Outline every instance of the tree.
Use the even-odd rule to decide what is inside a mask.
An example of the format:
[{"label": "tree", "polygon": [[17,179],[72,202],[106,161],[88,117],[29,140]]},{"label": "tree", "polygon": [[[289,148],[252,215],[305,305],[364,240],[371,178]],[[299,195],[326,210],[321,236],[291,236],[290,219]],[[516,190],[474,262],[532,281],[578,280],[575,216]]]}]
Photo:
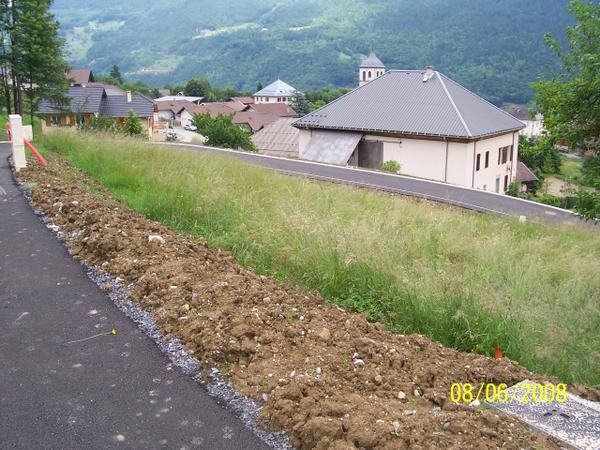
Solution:
[{"label": "tree", "polygon": [[200,114],[194,114],[193,123],[197,128],[197,131],[206,137],[206,145],[225,148],[242,149],[250,151],[254,151],[255,147],[250,137],[250,133],[239,126],[233,123],[233,116],[219,114],[214,120],[209,113],[204,113]]},{"label": "tree", "polygon": [[207,78],[201,77],[203,78],[194,78],[188,81],[183,91],[185,95],[190,96],[205,97],[209,97],[211,91],[211,87],[210,83]]},{"label": "tree", "polygon": [[292,99],[289,105],[299,116],[303,116],[307,114],[311,111],[309,103],[304,93],[297,91],[295,91]]},{"label": "tree", "polygon": [[[600,5],[591,1],[585,3],[581,0],[570,0],[569,9],[576,19],[576,26],[567,29],[568,48],[566,52],[549,33],[546,37],[546,43],[554,50],[561,60],[561,71],[553,73],[551,79],[538,82],[534,86],[537,90],[535,97],[539,111],[544,114],[544,125],[553,137],[565,139],[573,149],[592,150],[597,156],[600,152]],[[596,186],[597,190],[592,191],[580,189],[577,193],[575,204],[575,210],[588,220],[598,220],[600,216],[600,175],[596,178],[593,170],[585,174],[589,185]]]},{"label": "tree", "polygon": [[552,73],[551,79],[533,84],[537,91],[535,98],[539,110],[544,116],[544,126],[552,135],[566,140],[572,148],[589,149],[598,152],[600,144],[600,5],[592,2],[585,3],[581,0],[570,0],[569,9],[576,19],[577,25],[567,29],[568,50],[564,50],[556,39],[550,34],[546,34],[546,43],[557,54],[561,61],[561,71]]},{"label": "tree", "polygon": [[33,116],[36,100],[41,97],[47,98],[57,104],[65,103],[66,99],[64,95],[68,88],[68,82],[65,75],[69,67],[64,58],[64,40],[59,37],[59,25],[49,10],[52,0],[0,0],[0,32],[2,36],[1,41],[4,45],[2,51],[3,60],[12,79],[12,87],[5,82],[5,87],[12,91],[14,112],[18,114],[23,114],[23,99],[22,94],[24,89],[29,100],[30,115]]},{"label": "tree", "polygon": [[109,75],[113,78],[118,81],[119,85],[123,83],[123,79],[121,75],[120,71],[117,65],[113,64]]},{"label": "tree", "polygon": [[144,129],[139,120],[139,118],[135,112],[130,109],[127,117],[125,120],[125,125],[124,127],[127,134],[131,136],[140,136],[144,133]]}]

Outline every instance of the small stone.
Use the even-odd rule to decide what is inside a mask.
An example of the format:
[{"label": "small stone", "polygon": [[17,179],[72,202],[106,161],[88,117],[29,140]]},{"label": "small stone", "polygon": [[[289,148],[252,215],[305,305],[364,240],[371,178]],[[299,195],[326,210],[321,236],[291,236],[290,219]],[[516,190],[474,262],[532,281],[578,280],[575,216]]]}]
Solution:
[{"label": "small stone", "polygon": [[357,367],[364,367],[365,364],[363,360],[361,359],[355,359],[354,361],[353,359],[353,364]]},{"label": "small stone", "polygon": [[148,242],[150,243],[157,242],[161,244],[165,244],[166,241],[165,240],[162,236],[158,235],[150,235],[148,238]]},{"label": "small stone", "polygon": [[262,396],[262,400],[265,402],[267,402],[269,398],[269,395],[267,393],[263,393]]},{"label": "small stone", "polygon": [[414,391],[414,396],[419,397],[420,397],[420,393],[416,388]]},{"label": "small stone", "polygon": [[289,377],[290,375],[290,378],[294,378],[296,374],[296,371],[294,370],[290,373]]},{"label": "small stone", "polygon": [[189,303],[188,305],[187,303],[183,305],[182,308],[185,311],[189,311],[190,309]]},{"label": "small stone", "polygon": [[393,430],[394,428],[394,433],[398,433],[400,429],[400,422],[397,420],[396,420],[392,422]]},{"label": "small stone", "polygon": [[450,427],[450,422],[445,422],[442,424],[442,428],[444,431],[448,431]]},{"label": "small stone", "polygon": [[406,399],[406,395],[403,391],[399,391],[397,395],[398,399],[400,400],[404,400]]},{"label": "small stone", "polygon": [[382,383],[383,379],[383,377],[379,374],[374,377],[374,382],[379,385],[380,384]]},{"label": "small stone", "polygon": [[473,401],[468,405],[473,408],[476,407],[480,406],[480,401],[476,399],[476,400]]},{"label": "small stone", "polygon": [[322,374],[322,369],[319,367],[317,367],[315,371],[318,377],[319,376]]},{"label": "small stone", "polygon": [[77,206],[79,205],[79,202],[77,200],[73,200],[75,201],[72,201],[72,205]]},{"label": "small stone", "polygon": [[327,328],[322,328],[317,334],[317,335],[321,340],[326,342],[327,340],[328,342],[331,337],[331,334],[329,329]]},{"label": "small stone", "polygon": [[406,410],[408,411],[404,411],[404,415],[409,416],[416,415],[417,411],[415,410]]}]

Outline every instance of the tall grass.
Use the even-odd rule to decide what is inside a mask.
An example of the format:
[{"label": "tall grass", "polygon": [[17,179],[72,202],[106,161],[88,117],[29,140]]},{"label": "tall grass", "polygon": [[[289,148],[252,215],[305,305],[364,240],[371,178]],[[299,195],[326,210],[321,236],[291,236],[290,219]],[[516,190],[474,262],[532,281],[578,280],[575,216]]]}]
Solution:
[{"label": "tall grass", "polygon": [[393,332],[424,334],[454,348],[490,355],[497,344],[503,348],[507,356],[538,372],[560,376],[564,381],[600,386],[600,234],[575,227],[528,223],[461,211],[453,208],[347,187],[337,186],[282,175],[223,156],[165,149],[134,141],[117,141],[108,137],[57,133],[44,138],[44,148],[58,152],[99,181],[132,208],[179,231],[203,237],[213,246],[232,250],[245,267],[320,292],[326,300],[363,312],[369,319],[381,321]]}]

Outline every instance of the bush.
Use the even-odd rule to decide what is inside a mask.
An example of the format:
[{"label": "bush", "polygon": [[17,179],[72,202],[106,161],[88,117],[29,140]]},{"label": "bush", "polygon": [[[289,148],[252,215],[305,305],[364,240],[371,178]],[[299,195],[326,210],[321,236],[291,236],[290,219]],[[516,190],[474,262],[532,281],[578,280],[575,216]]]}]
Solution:
[{"label": "bush", "polygon": [[393,160],[387,160],[380,168],[380,170],[396,174],[399,173],[401,167],[399,163],[397,161]]},{"label": "bush", "polygon": [[144,129],[142,125],[139,120],[139,118],[135,112],[130,109],[127,117],[125,123],[124,129],[127,134],[131,136],[140,136],[144,134]]},{"label": "bush", "polygon": [[82,131],[92,131],[107,132],[112,134],[122,132],[122,128],[117,121],[116,118],[110,117],[92,117],[90,123],[81,127]]}]

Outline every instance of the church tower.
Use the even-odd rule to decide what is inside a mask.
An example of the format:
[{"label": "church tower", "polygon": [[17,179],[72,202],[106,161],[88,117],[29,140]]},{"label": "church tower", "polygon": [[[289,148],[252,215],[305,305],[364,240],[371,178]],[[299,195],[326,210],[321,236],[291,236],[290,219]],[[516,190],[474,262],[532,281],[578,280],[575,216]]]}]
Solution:
[{"label": "church tower", "polygon": [[359,86],[362,86],[367,83],[377,78],[385,73],[385,66],[380,59],[376,56],[374,52],[370,52],[367,58],[363,60],[360,66],[359,73]]}]

